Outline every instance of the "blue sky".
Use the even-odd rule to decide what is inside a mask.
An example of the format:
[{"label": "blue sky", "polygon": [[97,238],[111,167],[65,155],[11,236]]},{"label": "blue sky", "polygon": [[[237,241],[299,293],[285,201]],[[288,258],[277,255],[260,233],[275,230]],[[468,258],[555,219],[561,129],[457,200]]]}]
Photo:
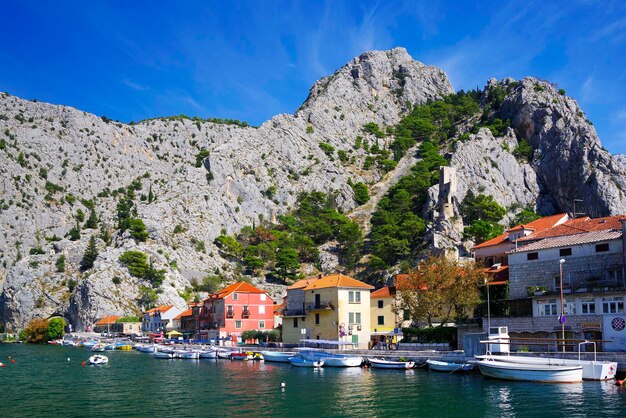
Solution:
[{"label": "blue sky", "polygon": [[482,87],[489,78],[535,76],[556,83],[578,101],[598,131],[604,147],[614,153],[626,153],[626,23],[626,2],[581,0],[557,1],[379,1],[173,1],[0,1],[0,90],[25,98],[66,105],[126,122],[152,117],[180,114],[241,119],[257,125],[279,113],[293,113],[306,97],[314,80],[333,72],[363,51],[404,46],[415,59],[445,69],[456,90]]}]

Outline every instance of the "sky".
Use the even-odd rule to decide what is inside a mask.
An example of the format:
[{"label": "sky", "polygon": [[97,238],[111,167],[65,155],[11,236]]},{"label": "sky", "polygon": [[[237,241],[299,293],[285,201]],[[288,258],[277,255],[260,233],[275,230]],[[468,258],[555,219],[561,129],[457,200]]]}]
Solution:
[{"label": "sky", "polygon": [[483,87],[489,78],[533,76],[553,82],[577,100],[598,133],[604,147],[613,153],[626,153],[626,39],[626,2],[620,0],[516,1],[402,1],[298,0],[214,1],[110,0],[70,1],[0,0],[0,90],[20,97],[64,105],[125,122],[155,117],[185,114],[190,116],[232,118],[258,125],[280,113],[293,113],[307,97],[310,86],[318,79],[333,72],[364,51],[405,47],[414,59],[444,69],[456,90]]}]

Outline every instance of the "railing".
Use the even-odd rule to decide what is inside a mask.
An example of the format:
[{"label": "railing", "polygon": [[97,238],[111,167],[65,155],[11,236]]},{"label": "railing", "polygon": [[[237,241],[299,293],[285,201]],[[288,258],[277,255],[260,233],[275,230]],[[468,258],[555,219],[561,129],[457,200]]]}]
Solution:
[{"label": "railing", "polygon": [[234,316],[234,312],[230,311],[232,312],[226,312],[226,318],[233,318]]},{"label": "railing", "polygon": [[305,310],[303,309],[287,309],[283,310],[283,317],[288,317],[305,316],[306,314]]},{"label": "railing", "polygon": [[334,305],[330,302],[320,302],[319,304],[315,303],[310,304],[307,306],[307,310],[309,311],[324,310],[332,310],[334,309]]},{"label": "railing", "polygon": [[244,310],[242,313],[242,318],[249,318],[250,314],[250,311]]}]

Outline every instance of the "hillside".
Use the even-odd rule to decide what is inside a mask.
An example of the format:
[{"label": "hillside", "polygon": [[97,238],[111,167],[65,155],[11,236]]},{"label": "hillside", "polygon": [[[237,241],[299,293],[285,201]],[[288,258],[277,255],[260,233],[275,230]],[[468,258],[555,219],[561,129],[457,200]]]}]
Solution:
[{"label": "hillside", "polygon": [[[188,298],[225,279],[240,277],[245,273],[241,261],[226,253],[216,238],[237,235],[242,229],[274,224],[299,207],[301,193],[318,191],[332,197],[332,207],[356,220],[366,233],[370,231],[372,218],[419,160],[440,161],[424,151],[424,142],[431,143],[444,162],[457,169],[459,203],[470,189],[489,196],[508,210],[503,224],[525,207],[542,214],[573,210],[573,198],[583,199],[586,212],[594,216],[626,212],[624,167],[602,148],[593,127],[575,102],[548,83],[534,79],[490,81],[467,113],[457,115],[444,138],[420,137],[406,120],[428,102],[438,101],[455,93],[444,72],[413,60],[402,47],[388,51],[368,51],[314,84],[305,103],[292,115],[278,115],[258,127],[181,116],[152,119],[128,125],[66,107],[24,100],[5,94],[0,95],[0,168],[3,180],[0,192],[0,249],[1,319],[11,329],[19,328],[34,316],[65,315],[78,330],[105,314],[131,314],[152,303],[169,303],[184,306]],[[462,239],[458,227],[443,227],[436,215],[437,187],[431,177],[417,192],[411,212],[423,220],[426,230],[412,237],[406,249],[390,258],[388,266],[438,243],[429,234],[441,235],[446,243],[463,249],[472,244]],[[303,262],[302,274],[337,268],[336,243],[332,238],[320,246],[320,262]],[[131,250],[144,252],[150,274],[132,274],[119,257]],[[98,255],[91,269],[80,265],[91,236],[95,236]],[[372,200],[358,206],[352,186],[358,182],[366,185]],[[282,287],[266,282],[263,268],[248,277],[279,294]],[[368,236],[359,256],[375,253],[376,237]],[[520,158],[520,142],[524,140],[531,153]],[[400,142],[402,126],[413,140]],[[493,128],[496,118],[503,123]]]}]

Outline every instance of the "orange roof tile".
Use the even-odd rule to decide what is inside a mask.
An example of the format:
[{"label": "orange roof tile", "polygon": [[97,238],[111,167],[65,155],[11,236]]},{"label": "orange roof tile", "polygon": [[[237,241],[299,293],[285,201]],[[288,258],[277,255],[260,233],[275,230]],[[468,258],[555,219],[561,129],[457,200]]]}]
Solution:
[{"label": "orange roof tile", "polygon": [[335,274],[322,277],[310,283],[304,290],[310,290],[323,288],[340,287],[357,288],[372,289],[375,287],[365,283],[347,276],[339,274]]},{"label": "orange roof tile", "polygon": [[[568,214],[560,213],[562,214],[553,215],[540,218],[527,224],[520,224],[508,230],[504,233],[496,237],[476,245],[472,248],[475,249],[482,248],[500,244],[508,241],[508,237],[510,232],[524,229],[533,230],[533,232],[527,238],[532,236],[548,228],[554,227]],[[525,238],[520,238],[521,240]]]},{"label": "orange roof tile", "polygon": [[174,320],[179,320],[183,317],[190,316],[192,316],[192,309],[190,308],[184,311],[174,318]]},{"label": "orange roof tile", "polygon": [[385,286],[381,288],[377,290],[376,290],[370,294],[370,298],[372,299],[377,298],[389,298],[394,296],[390,287],[389,286]]},{"label": "orange roof tile", "polygon": [[241,281],[236,283],[232,284],[209,296],[209,299],[222,299],[235,292],[248,293],[267,293],[267,291],[258,288],[244,281]]},{"label": "orange roof tile", "polygon": [[149,314],[160,313],[164,313],[166,312],[174,306],[172,305],[163,305],[158,307],[150,309],[146,312]]},{"label": "orange roof tile", "polygon": [[283,304],[282,302],[281,304],[275,305],[273,309],[273,313],[276,315],[281,313],[285,306],[284,302]]},{"label": "orange roof tile", "polygon": [[313,278],[307,278],[296,281],[296,282],[287,288],[287,290],[301,289],[305,288],[313,282],[319,279],[315,277]]},{"label": "orange roof tile", "polygon": [[117,316],[111,315],[110,316],[106,316],[102,318],[95,323],[96,326],[100,326],[114,324],[117,319],[121,318],[121,316]]},{"label": "orange roof tile", "polygon": [[524,241],[548,238],[567,235],[572,235],[580,233],[604,231],[609,230],[621,230],[621,220],[626,219],[626,215],[618,215],[592,219],[588,217],[573,219],[556,226],[551,227],[533,234],[527,237],[521,238],[520,241]]}]

